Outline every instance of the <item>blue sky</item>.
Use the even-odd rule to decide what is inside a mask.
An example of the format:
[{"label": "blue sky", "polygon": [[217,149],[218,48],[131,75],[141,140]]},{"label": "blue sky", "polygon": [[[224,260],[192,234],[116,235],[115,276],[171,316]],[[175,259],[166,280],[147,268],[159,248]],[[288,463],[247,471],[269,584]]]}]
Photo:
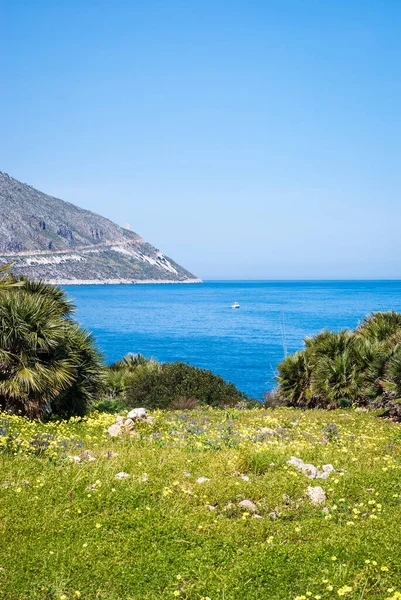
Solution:
[{"label": "blue sky", "polygon": [[0,170],[54,195],[100,213],[123,225],[127,222],[145,238],[202,278],[254,279],[351,278],[401,278],[401,2],[397,0],[223,0],[57,1],[0,0],[2,79],[0,99]]}]

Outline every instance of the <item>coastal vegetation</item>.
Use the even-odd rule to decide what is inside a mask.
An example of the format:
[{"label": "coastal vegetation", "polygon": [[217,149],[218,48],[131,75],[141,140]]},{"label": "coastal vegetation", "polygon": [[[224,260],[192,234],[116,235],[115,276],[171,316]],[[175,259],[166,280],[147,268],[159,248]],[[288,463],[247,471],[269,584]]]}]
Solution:
[{"label": "coastal vegetation", "polygon": [[232,406],[244,401],[248,404],[258,404],[252,401],[232,384],[208,370],[194,367],[185,363],[179,362],[162,364],[153,359],[148,359],[139,354],[129,355],[108,367],[107,384],[109,395],[124,403],[128,407],[135,407],[142,406],[149,409],[193,408],[199,405],[205,405],[217,407]]},{"label": "coastal vegetation", "polygon": [[344,596],[352,600],[396,600],[401,598],[400,551],[397,529],[401,514],[401,424],[382,415],[397,417],[401,387],[401,314],[379,312],[365,319],[355,331],[325,332],[306,342],[305,349],[285,359],[279,367],[278,388],[265,404],[257,403],[212,372],[182,363],[161,363],[138,354],[130,354],[107,367],[89,334],[73,320],[74,307],[62,289],[11,275],[5,267],[0,274],[0,536],[0,598],[27,600],[154,600],[180,597],[186,600],[308,600],[328,600]]},{"label": "coastal vegetation", "polygon": [[22,277],[17,279],[8,272],[9,264],[1,270],[0,289],[0,410],[22,414],[32,418],[83,416],[94,406],[103,410],[117,411],[121,408],[140,405],[150,409],[179,407],[188,408],[203,404],[213,406],[227,406],[250,400],[232,384],[208,370],[197,368],[183,363],[161,364],[155,360],[132,354],[107,367],[96,347],[92,336],[73,320],[74,307],[62,289]]},{"label": "coastal vegetation", "polygon": [[378,312],[366,317],[355,330],[344,330],[336,333],[325,330],[312,338],[305,340],[305,348],[286,358],[278,367],[278,397],[290,406],[306,408],[332,408],[357,406],[378,409],[395,418],[401,418],[401,313],[393,312]]},{"label": "coastal vegetation", "polygon": [[91,335],[79,326],[72,318],[74,308],[64,292],[59,288],[21,278],[17,280],[6,273],[0,282],[0,408],[5,411],[18,412],[33,418],[42,418],[52,413],[62,416],[84,415],[101,386],[103,365],[101,357],[94,345]]}]

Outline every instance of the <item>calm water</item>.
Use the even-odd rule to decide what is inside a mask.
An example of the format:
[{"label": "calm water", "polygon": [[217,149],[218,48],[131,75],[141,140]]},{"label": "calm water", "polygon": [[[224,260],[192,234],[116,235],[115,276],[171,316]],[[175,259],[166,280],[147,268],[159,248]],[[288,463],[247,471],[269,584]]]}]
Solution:
[{"label": "calm water", "polygon": [[[185,361],[197,366],[210,369],[236,384],[240,389],[257,398],[262,398],[263,392],[273,387],[277,364],[283,357],[285,346],[290,353],[302,347],[304,337],[312,335],[324,328],[338,330],[344,327],[354,327],[366,313],[378,310],[401,310],[401,281],[293,282],[208,282],[198,285],[70,286],[66,288],[76,303],[78,320],[94,333],[100,347],[110,362],[118,359],[128,352],[138,352],[165,361]],[[235,300],[242,305],[238,311],[229,308]]]}]

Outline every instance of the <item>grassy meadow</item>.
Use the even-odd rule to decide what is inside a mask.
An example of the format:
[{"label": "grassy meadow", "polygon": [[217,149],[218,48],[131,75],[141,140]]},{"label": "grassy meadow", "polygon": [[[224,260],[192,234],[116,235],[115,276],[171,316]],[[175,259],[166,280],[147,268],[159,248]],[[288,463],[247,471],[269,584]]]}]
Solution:
[{"label": "grassy meadow", "polygon": [[[44,423],[3,414],[0,419],[0,537],[0,595],[1,599],[46,600],[121,600],[176,598],[199,600],[275,600],[351,598],[356,599],[401,599],[401,425],[365,412],[279,409],[220,410],[205,408],[191,411],[153,412],[154,422],[136,424],[134,437],[110,438],[106,428],[116,420],[114,415],[96,413],[84,418]],[[330,462],[336,470],[326,479],[311,479],[287,462],[293,455],[320,468]],[[328,496],[324,507],[311,504],[306,488],[320,485]],[[239,507],[242,500],[250,500],[255,507]]]}]

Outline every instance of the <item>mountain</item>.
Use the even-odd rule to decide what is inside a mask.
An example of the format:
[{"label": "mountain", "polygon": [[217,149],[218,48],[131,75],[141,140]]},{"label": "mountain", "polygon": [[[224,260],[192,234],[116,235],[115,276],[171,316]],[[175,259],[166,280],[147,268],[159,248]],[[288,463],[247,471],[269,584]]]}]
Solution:
[{"label": "mountain", "polygon": [[13,271],[37,279],[59,284],[80,283],[197,283],[201,281],[141,238],[138,234],[117,225],[102,216],[41,192],[0,171],[0,265],[14,261]]}]

